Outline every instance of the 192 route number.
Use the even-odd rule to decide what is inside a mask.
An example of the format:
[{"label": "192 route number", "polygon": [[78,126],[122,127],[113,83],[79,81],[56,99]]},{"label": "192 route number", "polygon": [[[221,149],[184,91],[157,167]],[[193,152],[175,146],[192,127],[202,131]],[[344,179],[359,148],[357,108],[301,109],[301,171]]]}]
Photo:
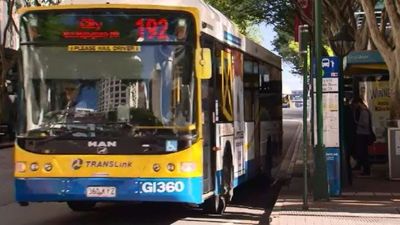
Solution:
[{"label": "192 route number", "polygon": [[165,193],[182,192],[184,189],[184,183],[180,181],[176,181],[178,182],[146,182],[142,183],[141,190],[142,188],[142,192],[147,193]]}]

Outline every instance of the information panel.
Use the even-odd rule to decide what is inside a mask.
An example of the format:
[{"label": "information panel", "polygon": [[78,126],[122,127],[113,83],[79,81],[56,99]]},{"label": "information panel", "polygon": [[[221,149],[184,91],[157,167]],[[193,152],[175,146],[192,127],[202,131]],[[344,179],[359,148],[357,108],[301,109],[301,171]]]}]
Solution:
[{"label": "information panel", "polygon": [[[338,76],[339,66],[339,62],[337,57],[327,57],[322,59],[323,78],[322,81],[323,84],[322,89],[323,94],[322,98],[323,104],[323,135],[324,143],[325,147],[332,148],[340,147],[339,142],[339,93],[338,95],[339,87],[339,81]],[[315,141],[317,139],[317,124],[315,121],[314,126]],[[314,99],[316,99],[316,92],[316,88],[314,88]],[[314,87],[316,87],[316,80],[314,77]],[[316,108],[314,105],[314,115],[316,115]]]}]

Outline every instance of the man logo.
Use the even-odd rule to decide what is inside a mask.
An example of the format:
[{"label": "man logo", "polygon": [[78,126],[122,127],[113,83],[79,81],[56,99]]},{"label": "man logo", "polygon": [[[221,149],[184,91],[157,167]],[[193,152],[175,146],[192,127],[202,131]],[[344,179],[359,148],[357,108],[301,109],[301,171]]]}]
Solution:
[{"label": "man logo", "polygon": [[105,148],[110,147],[117,147],[117,141],[88,141],[88,147],[93,147],[102,148],[107,147]]},{"label": "man logo", "polygon": [[81,159],[75,159],[72,163],[72,168],[75,170],[79,170],[82,166],[83,164],[83,160]]}]

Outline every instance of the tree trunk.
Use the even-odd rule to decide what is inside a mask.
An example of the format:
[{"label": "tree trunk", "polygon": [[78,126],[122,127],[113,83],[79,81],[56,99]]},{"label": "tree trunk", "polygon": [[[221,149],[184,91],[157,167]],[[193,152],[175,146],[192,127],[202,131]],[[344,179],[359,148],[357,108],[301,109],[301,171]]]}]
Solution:
[{"label": "tree trunk", "polygon": [[393,56],[394,54],[395,60],[393,61],[397,62],[392,64],[392,68],[389,67],[390,85],[391,94],[390,111],[391,121],[400,120],[400,62],[400,50],[395,50]]}]

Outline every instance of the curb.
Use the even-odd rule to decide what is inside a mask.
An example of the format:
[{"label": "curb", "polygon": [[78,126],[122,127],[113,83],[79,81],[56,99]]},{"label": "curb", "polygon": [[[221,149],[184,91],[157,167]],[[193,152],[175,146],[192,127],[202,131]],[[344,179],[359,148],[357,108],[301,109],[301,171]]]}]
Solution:
[{"label": "curb", "polygon": [[15,142],[6,142],[4,143],[0,143],[0,149],[8,148],[13,147],[14,143]]},{"label": "curb", "polygon": [[301,141],[302,133],[302,124],[300,123],[298,127],[294,136],[295,137],[291,142],[286,153],[286,154],[279,167],[279,169],[276,173],[274,177],[276,177],[278,181],[279,180],[284,181],[290,179],[293,169],[295,161],[296,163],[297,156],[297,152]]},{"label": "curb", "polygon": [[[278,180],[279,178],[281,184],[280,188],[285,185],[289,185],[291,180],[294,167],[295,163],[296,163],[298,154],[299,148],[301,145],[303,125],[301,122],[296,132],[295,137],[292,141],[289,146],[289,148],[284,159],[289,160],[287,159],[292,153],[289,163],[287,167],[282,164],[278,173]],[[279,217],[285,203],[285,199],[280,199],[279,197],[280,193],[280,189],[274,206],[271,212],[269,220],[270,224],[276,225],[280,224]],[[283,172],[286,171],[286,173]]]}]

